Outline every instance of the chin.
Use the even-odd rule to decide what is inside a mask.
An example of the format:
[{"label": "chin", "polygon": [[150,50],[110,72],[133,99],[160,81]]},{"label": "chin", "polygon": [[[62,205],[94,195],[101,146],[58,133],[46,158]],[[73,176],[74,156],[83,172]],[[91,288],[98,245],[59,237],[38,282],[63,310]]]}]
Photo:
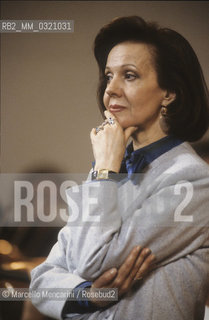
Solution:
[{"label": "chin", "polygon": [[129,121],[128,121],[124,119],[125,120],[121,119],[117,119],[119,123],[123,129],[128,129],[126,128],[134,126],[138,126],[140,125],[133,122]]}]

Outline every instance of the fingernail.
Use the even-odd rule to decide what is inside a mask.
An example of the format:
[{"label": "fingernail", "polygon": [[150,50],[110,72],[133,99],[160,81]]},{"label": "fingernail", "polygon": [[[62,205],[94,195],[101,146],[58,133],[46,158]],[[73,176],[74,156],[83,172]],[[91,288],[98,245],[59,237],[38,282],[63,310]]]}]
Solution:
[{"label": "fingernail", "polygon": [[143,279],[141,276],[135,276],[134,281],[139,281]]},{"label": "fingernail", "polygon": [[110,272],[111,274],[115,274],[117,271],[117,269],[115,268],[113,269],[111,269]]},{"label": "fingernail", "polygon": [[151,253],[151,250],[148,248],[146,248],[145,251],[146,254]]}]

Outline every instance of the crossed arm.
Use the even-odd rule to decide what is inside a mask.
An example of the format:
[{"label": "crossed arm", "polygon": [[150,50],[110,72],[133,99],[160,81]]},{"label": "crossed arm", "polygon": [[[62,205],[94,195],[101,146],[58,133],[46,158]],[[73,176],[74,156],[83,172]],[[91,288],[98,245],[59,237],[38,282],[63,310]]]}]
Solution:
[{"label": "crossed arm", "polygon": [[[144,250],[141,246],[137,246],[132,249],[130,253],[124,262],[119,269],[113,268],[105,272],[97,279],[93,283],[91,287],[92,289],[97,288],[118,288],[118,297],[120,298],[129,291],[134,284],[139,281],[148,273],[153,269],[155,265],[154,266],[155,257],[148,248],[144,248]],[[99,307],[105,307],[107,306],[112,302],[108,301],[101,301],[92,299],[91,302]]]}]

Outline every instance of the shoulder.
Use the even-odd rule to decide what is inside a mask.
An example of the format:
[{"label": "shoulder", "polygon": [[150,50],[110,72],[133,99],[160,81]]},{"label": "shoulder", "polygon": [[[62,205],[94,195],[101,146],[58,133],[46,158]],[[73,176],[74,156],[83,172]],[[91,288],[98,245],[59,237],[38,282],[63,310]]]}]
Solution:
[{"label": "shoulder", "polygon": [[162,155],[158,158],[152,163],[150,168],[152,173],[158,171],[165,174],[165,175],[176,176],[192,180],[204,178],[209,178],[209,165],[202,159],[199,156],[191,146],[189,143],[185,142],[175,147]]},{"label": "shoulder", "polygon": [[209,199],[209,165],[203,160],[202,160],[190,145],[189,143],[185,142],[180,145],[170,150],[159,157],[151,163],[149,167],[145,173],[143,180],[145,187],[149,189],[151,193],[155,193],[165,189],[169,188],[173,189],[177,185],[186,183],[192,185],[193,190],[198,190],[205,194]]}]

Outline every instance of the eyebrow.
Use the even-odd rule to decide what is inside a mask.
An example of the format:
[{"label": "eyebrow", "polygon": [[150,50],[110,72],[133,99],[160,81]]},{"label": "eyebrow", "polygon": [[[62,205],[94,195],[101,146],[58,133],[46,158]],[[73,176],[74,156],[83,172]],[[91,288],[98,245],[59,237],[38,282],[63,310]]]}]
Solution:
[{"label": "eyebrow", "polygon": [[[132,64],[124,64],[120,67],[123,67],[132,66],[136,68],[136,65]],[[111,69],[111,67],[107,66],[106,65],[105,69]]]}]

